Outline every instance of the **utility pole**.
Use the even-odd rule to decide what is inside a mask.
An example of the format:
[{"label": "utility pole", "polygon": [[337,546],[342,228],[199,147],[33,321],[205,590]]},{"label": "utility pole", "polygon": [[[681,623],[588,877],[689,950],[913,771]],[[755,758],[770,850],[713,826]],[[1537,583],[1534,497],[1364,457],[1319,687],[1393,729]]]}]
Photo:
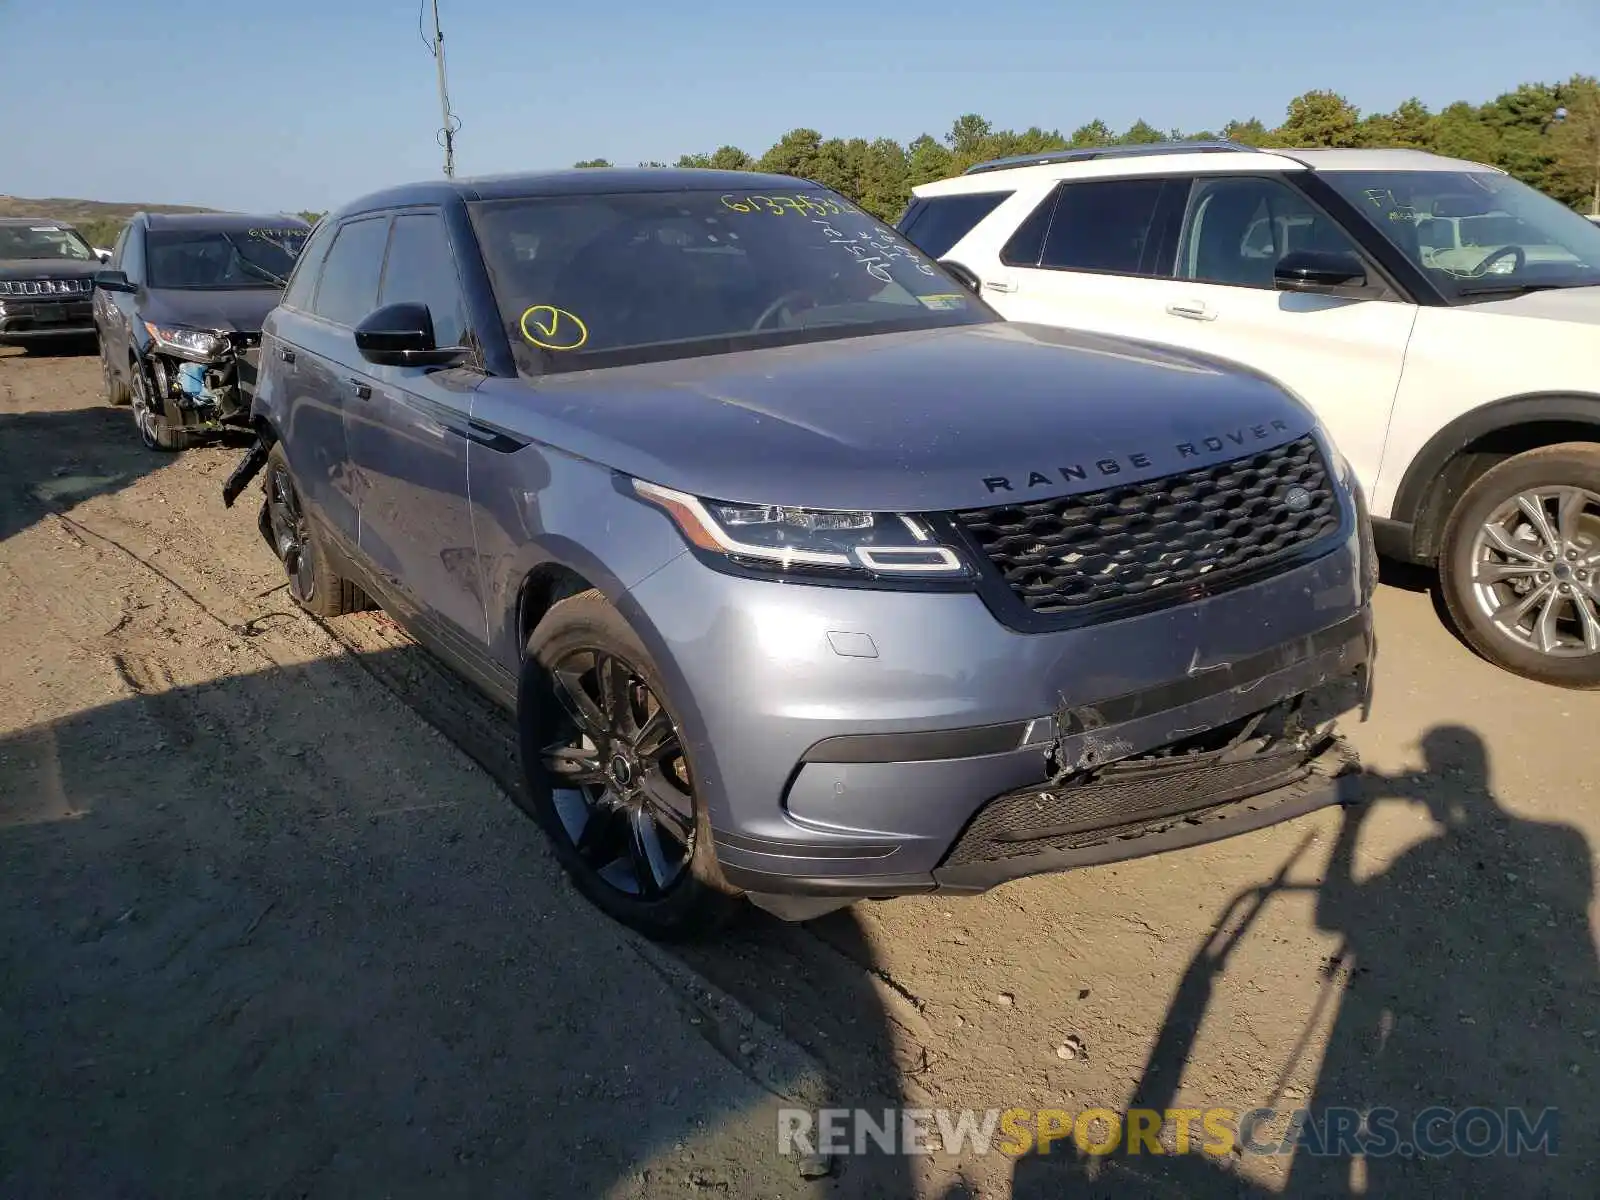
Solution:
[{"label": "utility pole", "polygon": [[461,124],[452,112],[448,95],[444,41],[439,15],[438,0],[432,0],[433,24],[433,36],[430,49],[436,61],[439,97],[441,106],[442,124],[438,139],[444,150],[444,173],[447,178],[454,178],[454,137]]}]

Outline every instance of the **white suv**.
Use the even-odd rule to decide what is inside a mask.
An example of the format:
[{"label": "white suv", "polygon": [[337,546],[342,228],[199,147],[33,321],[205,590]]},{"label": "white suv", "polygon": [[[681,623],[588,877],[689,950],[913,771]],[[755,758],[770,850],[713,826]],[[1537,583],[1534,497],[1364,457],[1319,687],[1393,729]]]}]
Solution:
[{"label": "white suv", "polygon": [[1315,407],[1367,492],[1379,546],[1391,558],[1437,566],[1447,604],[1465,639],[1485,657],[1521,675],[1564,686],[1600,687],[1600,227],[1494,167],[1407,150],[1262,151],[1225,141],[1066,152],[980,164],[960,177],[918,187],[897,225],[906,238],[945,263],[1010,319],[1098,331],[1175,345],[1242,363],[1276,379]]}]

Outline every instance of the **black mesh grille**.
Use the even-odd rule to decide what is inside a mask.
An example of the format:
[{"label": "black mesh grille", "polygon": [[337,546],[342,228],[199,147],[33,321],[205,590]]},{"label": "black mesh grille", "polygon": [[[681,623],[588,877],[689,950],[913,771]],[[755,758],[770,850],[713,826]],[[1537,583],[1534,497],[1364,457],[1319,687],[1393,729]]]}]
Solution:
[{"label": "black mesh grille", "polygon": [[1307,437],[1274,449],[1154,480],[1078,495],[959,512],[953,515],[986,555],[1025,608],[1041,616],[1066,615],[1118,602],[1157,598],[1203,583],[1209,591],[1315,543],[1340,528],[1341,519],[1336,494],[1314,439]]},{"label": "black mesh grille", "polygon": [[1292,744],[1230,761],[1218,753],[1182,756],[1176,759],[1142,758],[1113,765],[1091,781],[1061,786],[1042,785],[997,797],[981,809],[947,856],[944,866],[996,861],[1055,850],[1080,849],[1110,840],[1135,836],[1198,817],[1209,810],[1292,783],[1308,774],[1311,751]]}]

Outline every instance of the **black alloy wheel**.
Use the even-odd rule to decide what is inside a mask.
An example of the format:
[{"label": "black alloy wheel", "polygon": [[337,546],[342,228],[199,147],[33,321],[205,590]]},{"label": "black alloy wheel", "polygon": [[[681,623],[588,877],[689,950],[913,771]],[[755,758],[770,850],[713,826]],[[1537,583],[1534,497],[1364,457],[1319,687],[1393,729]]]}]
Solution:
[{"label": "black alloy wheel", "polygon": [[552,801],[562,831],[583,863],[604,883],[629,898],[657,900],[683,881],[694,853],[695,829],[692,788],[678,730],[669,713],[634,667],[613,651],[581,647],[564,653],[549,671],[553,690],[566,719],[556,739],[544,749],[543,765],[554,783]]}]

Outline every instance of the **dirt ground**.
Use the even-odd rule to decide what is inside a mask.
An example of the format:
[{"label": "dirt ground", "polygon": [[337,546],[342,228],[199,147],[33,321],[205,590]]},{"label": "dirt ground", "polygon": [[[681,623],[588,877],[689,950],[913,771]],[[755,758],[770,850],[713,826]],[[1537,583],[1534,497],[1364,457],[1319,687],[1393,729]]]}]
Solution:
[{"label": "dirt ground", "polygon": [[[1372,720],[1350,732],[1365,761],[1364,804],[1170,857],[1019,882],[978,898],[873,902],[797,927],[753,914],[718,945],[667,950],[642,943],[580,902],[506,792],[518,785],[508,724],[377,613],[318,624],[295,611],[254,525],[255,492],[229,512],[218,492],[239,451],[205,447],[173,458],[143,450],[127,413],[102,404],[95,357],[0,354],[0,1194],[7,1197],[344,1196],[835,1196],[1592,1195],[1600,1157],[1592,1095],[1600,1064],[1594,865],[1600,829],[1595,763],[1600,698],[1518,681],[1476,660],[1449,635],[1415,578],[1390,580],[1377,597],[1380,662]],[[1071,1153],[845,1157],[823,1177],[776,1152],[778,1107],[1293,1109],[1326,1105],[1559,1109],[1558,1155],[1347,1160],[1309,1154],[1079,1158]]]}]

